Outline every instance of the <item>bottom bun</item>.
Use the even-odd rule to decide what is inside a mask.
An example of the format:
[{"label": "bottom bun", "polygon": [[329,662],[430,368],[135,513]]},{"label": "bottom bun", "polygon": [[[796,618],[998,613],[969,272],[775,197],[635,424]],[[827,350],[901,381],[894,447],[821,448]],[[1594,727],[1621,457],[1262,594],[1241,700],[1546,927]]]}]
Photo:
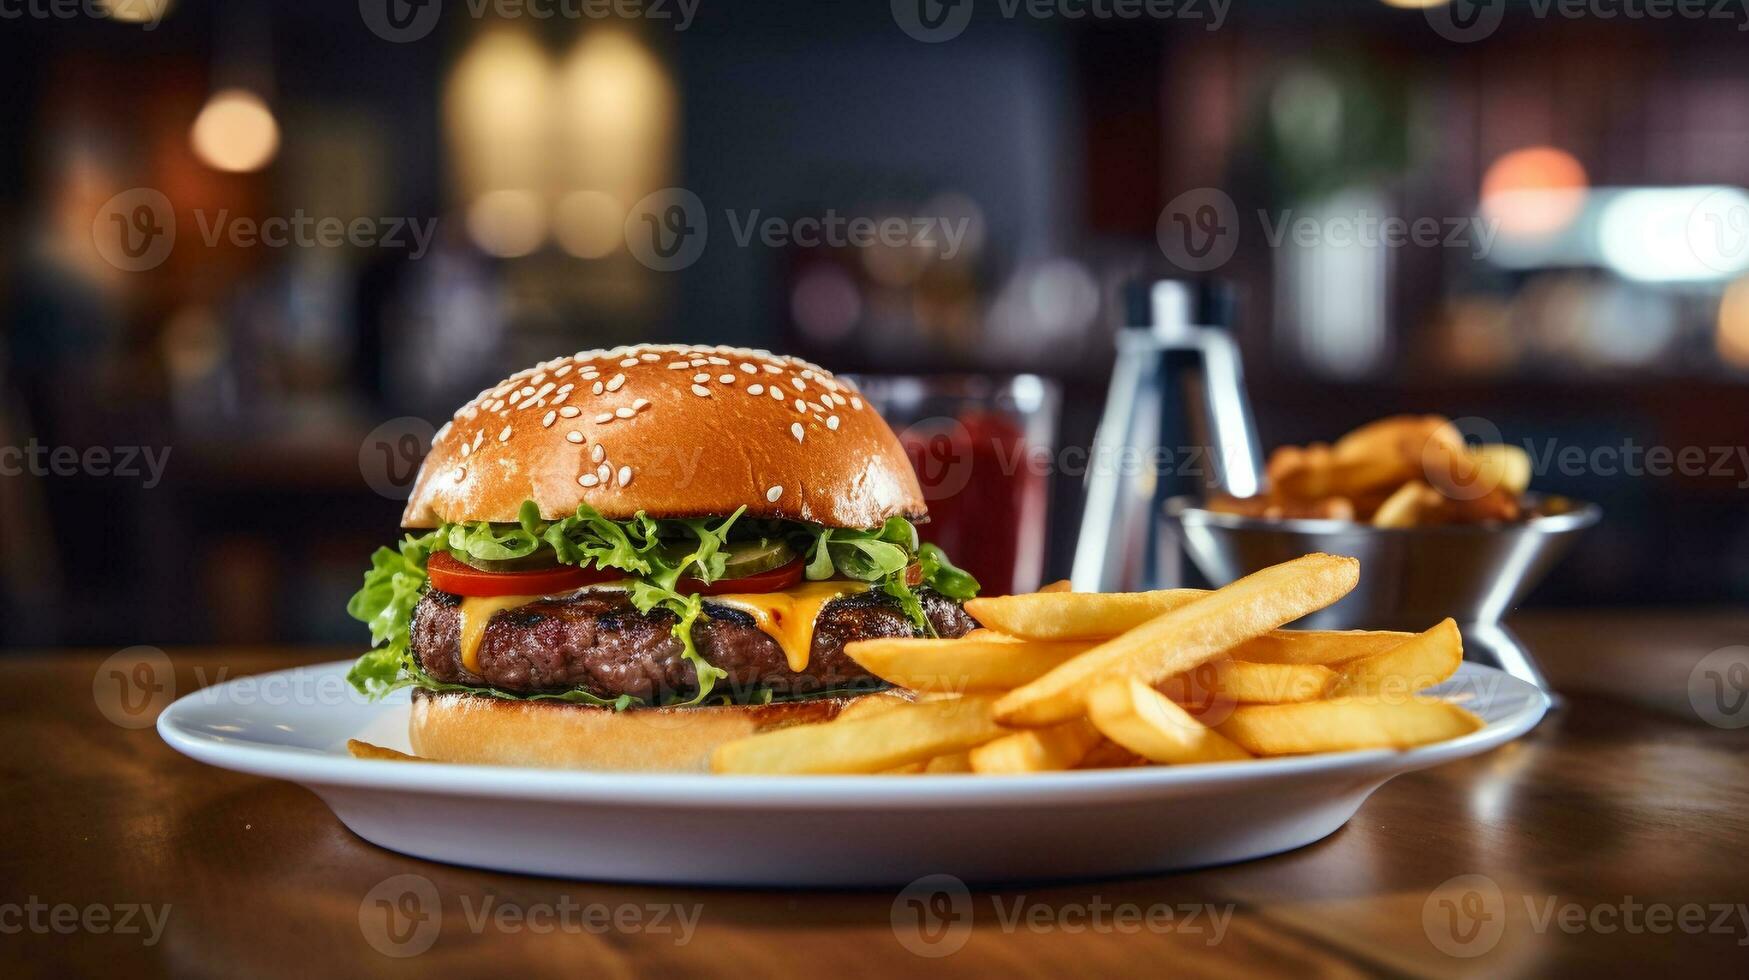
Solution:
[{"label": "bottom bun", "polygon": [[708,772],[711,752],[720,744],[770,729],[831,720],[862,695],[818,698],[761,705],[635,708],[624,710],[552,700],[511,700],[470,693],[413,691],[410,739],[415,755],[434,761],[559,769],[684,772]]}]

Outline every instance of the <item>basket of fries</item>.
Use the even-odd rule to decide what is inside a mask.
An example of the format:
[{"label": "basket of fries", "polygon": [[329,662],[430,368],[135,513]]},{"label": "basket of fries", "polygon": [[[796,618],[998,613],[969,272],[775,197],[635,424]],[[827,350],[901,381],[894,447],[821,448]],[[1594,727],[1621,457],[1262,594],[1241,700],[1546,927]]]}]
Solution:
[{"label": "basket of fries", "polygon": [[1311,628],[1394,627],[1452,615],[1463,629],[1469,656],[1547,688],[1539,670],[1500,622],[1564,555],[1579,533],[1601,518],[1596,505],[1528,491],[1532,465],[1522,448],[1508,445],[1468,446],[1450,421],[1437,416],[1401,417],[1373,422],[1329,445],[1278,448],[1268,463],[1268,490],[1254,497],[1173,498],[1165,509],[1197,569],[1216,586],[1231,582],[1251,572],[1312,551],[1358,557],[1370,572],[1351,594],[1299,624]]}]

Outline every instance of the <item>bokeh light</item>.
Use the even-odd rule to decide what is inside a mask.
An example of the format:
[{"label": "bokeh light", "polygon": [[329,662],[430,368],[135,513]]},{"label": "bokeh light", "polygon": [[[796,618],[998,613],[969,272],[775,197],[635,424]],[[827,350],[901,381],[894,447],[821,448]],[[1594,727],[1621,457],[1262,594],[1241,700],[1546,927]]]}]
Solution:
[{"label": "bokeh light", "polygon": [[1567,227],[1582,210],[1589,181],[1583,166],[1571,153],[1550,146],[1533,146],[1512,151],[1499,157],[1486,171],[1480,191],[1480,209],[1483,217],[1498,223],[1501,234],[1519,238],[1539,238],[1552,235]]},{"label": "bokeh light", "polygon": [[270,109],[260,96],[243,89],[226,89],[213,94],[196,118],[190,136],[192,147],[199,158],[211,167],[228,172],[253,172],[265,166],[276,156],[280,139],[278,126]]},{"label": "bokeh light", "polygon": [[540,197],[532,192],[523,190],[501,189],[484,194],[474,201],[467,214],[467,227],[471,240],[486,253],[503,258],[513,258],[527,255],[539,248],[547,233],[546,210]]}]

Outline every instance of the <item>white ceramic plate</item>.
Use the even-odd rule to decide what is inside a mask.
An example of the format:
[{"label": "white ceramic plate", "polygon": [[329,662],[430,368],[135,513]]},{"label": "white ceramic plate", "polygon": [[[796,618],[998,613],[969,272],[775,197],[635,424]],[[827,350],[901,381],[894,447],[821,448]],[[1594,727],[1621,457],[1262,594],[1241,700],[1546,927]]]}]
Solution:
[{"label": "white ceramic plate", "polygon": [[1487,751],[1531,730],[1549,705],[1542,691],[1498,671],[1470,663],[1434,693],[1463,703],[1488,723],[1467,737],[1405,751],[1373,750],[1228,764],[1137,768],[999,777],[962,775],[773,777],[596,773],[356,760],[344,748],[350,737],[407,751],[407,693],[369,705],[344,685],[345,662],[235,679],[182,697],[159,716],[158,732],[175,749],[214,766],[301,783],[319,795],[349,829],[379,846],[422,858],[514,872],[643,882],[829,886],[904,884],[926,874],[945,873],[973,882],[1123,875],[1195,867],[1260,857],[1310,844],[1340,829],[1375,788],[1396,775]]}]

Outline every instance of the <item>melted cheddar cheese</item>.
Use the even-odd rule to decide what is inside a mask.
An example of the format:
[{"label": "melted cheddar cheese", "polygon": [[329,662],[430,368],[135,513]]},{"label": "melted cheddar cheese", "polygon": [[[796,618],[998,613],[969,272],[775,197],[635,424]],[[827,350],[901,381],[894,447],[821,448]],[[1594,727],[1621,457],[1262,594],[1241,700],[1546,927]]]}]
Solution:
[{"label": "melted cheddar cheese", "polygon": [[499,597],[463,597],[458,610],[460,625],[460,650],[462,666],[471,673],[479,674],[478,651],[487,626],[494,615],[501,611],[518,607],[539,600],[542,596],[503,596]]},{"label": "melted cheddar cheese", "polygon": [[804,582],[786,591],[767,593],[725,594],[704,597],[706,602],[719,604],[742,611],[752,616],[759,628],[779,644],[792,671],[801,672],[808,666],[815,623],[824,605],[841,596],[866,591],[870,586],[866,583],[847,581]]}]

